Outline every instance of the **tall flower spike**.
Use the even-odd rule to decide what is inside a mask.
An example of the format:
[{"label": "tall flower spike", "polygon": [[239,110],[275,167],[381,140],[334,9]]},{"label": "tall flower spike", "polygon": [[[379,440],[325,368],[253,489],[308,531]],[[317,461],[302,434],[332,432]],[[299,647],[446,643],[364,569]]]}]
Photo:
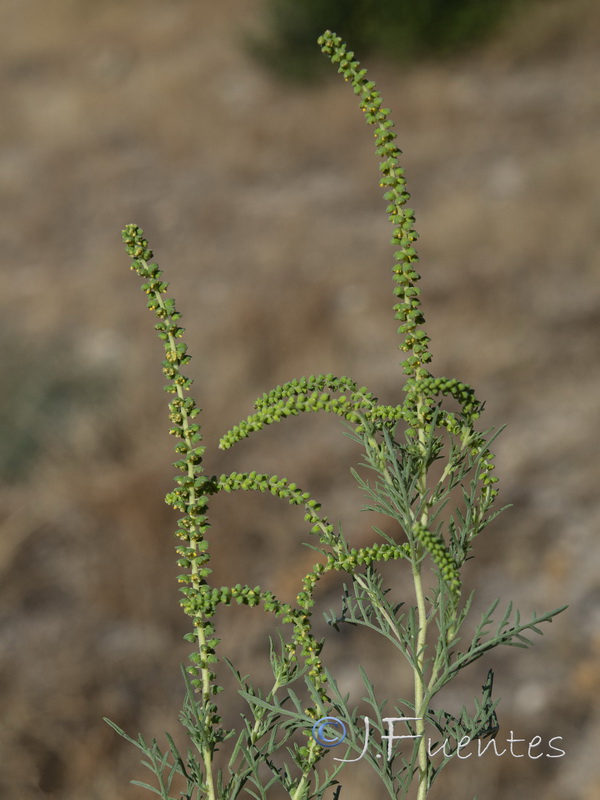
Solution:
[{"label": "tall flower spike", "polygon": [[381,172],[380,187],[387,189],[383,197],[388,201],[387,210],[388,216],[394,227],[392,243],[399,246],[394,255],[393,277],[395,284],[394,293],[398,299],[394,307],[395,318],[401,322],[398,331],[404,337],[399,349],[409,354],[402,364],[405,374],[418,378],[426,376],[428,372],[425,366],[432,360],[428,348],[429,338],[422,327],[425,321],[420,305],[420,291],[416,284],[421,277],[415,269],[418,259],[414,245],[418,237],[414,226],[415,220],[414,211],[405,206],[410,197],[406,189],[404,171],[399,165],[400,150],[395,143],[396,135],[393,131],[393,123],[389,118],[389,109],[382,107],[382,99],[373,82],[366,79],[367,72],[347,49],[341,38],[330,31],[326,31],[318,40],[323,52],[335,64],[339,64],[338,71],[352,84],[354,91],[360,98],[360,106],[365,116],[367,124],[375,126],[376,151],[381,160],[379,167]]},{"label": "tall flower spike", "polygon": [[[211,625],[209,631],[207,619],[215,609],[207,609],[208,613],[198,614],[194,597],[199,594],[205,595],[203,587],[210,572],[208,548],[205,538],[209,525],[207,513],[209,496],[217,491],[214,481],[203,474],[202,461],[204,450],[199,424],[195,421],[200,411],[189,391],[192,382],[180,369],[190,361],[186,344],[180,341],[185,330],[178,324],[181,316],[176,309],[174,300],[165,296],[169,284],[161,280],[162,273],[157,264],[151,262],[153,255],[143,234],[143,230],[136,225],[128,224],[122,233],[127,252],[132,257],[131,268],[145,281],[141,289],[149,296],[148,309],[153,310],[158,320],[155,329],[164,346],[166,359],[162,362],[163,372],[170,382],[163,388],[175,398],[169,403],[170,434],[180,439],[175,449],[180,458],[174,464],[181,474],[175,477],[176,488],[167,494],[165,501],[184,516],[178,522],[177,536],[182,541],[177,547],[177,553],[181,557],[178,563],[186,567],[188,572],[180,577],[184,597],[181,602],[183,608],[194,620],[194,638],[198,643],[200,660],[204,666],[211,660],[207,643],[214,633]],[[205,695],[210,676],[205,673]],[[192,667],[190,671],[197,676],[198,668]],[[198,655],[191,660],[198,661]]]}]

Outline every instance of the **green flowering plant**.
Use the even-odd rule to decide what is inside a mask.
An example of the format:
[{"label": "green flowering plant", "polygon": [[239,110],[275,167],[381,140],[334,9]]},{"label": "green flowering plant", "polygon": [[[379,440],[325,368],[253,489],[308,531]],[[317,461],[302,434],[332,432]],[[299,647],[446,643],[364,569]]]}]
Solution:
[{"label": "green flowering plant", "polygon": [[[472,617],[473,595],[464,596],[461,574],[476,539],[503,509],[495,509],[497,489],[491,446],[499,431],[481,431],[476,427],[484,406],[461,380],[434,376],[429,370],[431,358],[418,285],[415,218],[411,209],[392,122],[377,89],[339,37],[327,30],[318,43],[358,96],[367,124],[372,125],[395,251],[392,271],[405,379],[402,403],[383,406],[372,392],[346,377],[329,374],[294,379],[262,395],[249,416],[222,436],[219,447],[227,450],[267,426],[304,412],[327,412],[342,418],[348,435],[361,445],[364,457],[360,470],[352,471],[369,509],[390,519],[393,533],[374,527],[378,542],[355,549],[328,519],[313,496],[286,478],[253,471],[214,475],[205,472],[199,408],[191,394],[191,379],[182,371],[190,360],[177,309],[142,230],[132,223],[123,230],[123,241],[158,321],[155,328],[164,345],[163,372],[168,381],[170,432],[177,440],[176,485],[165,499],[180,515],[176,531],[183,608],[193,627],[186,637],[194,646],[185,674],[186,695],[181,717],[192,746],[184,757],[169,735],[167,751],[112,726],[140,749],[157,785],[133,781],[168,800],[178,780],[187,786],[181,797],[229,800],[242,796],[266,799],[276,785],[293,800],[323,797],[334,786],[338,798],[347,762],[362,758],[373,766],[390,798],[404,798],[416,784],[417,800],[423,800],[442,769],[467,741],[494,736],[498,729],[491,669],[472,713],[463,707],[458,717],[434,708],[436,696],[459,672],[499,645],[527,647],[542,622],[548,622],[565,607],[523,621],[510,603],[497,619],[498,600],[483,614],[471,637],[465,638],[465,622]],[[241,491],[267,492],[304,511],[310,545],[319,559],[302,580],[294,603],[284,602],[258,585],[213,586],[210,581],[209,508],[214,495]],[[323,575],[341,572],[346,581],[339,607],[325,615],[333,633],[345,626],[370,629],[390,642],[411,671],[414,689],[411,698],[395,700],[394,711],[409,729],[410,753],[392,752],[393,735],[386,735],[385,698],[379,698],[366,672],[361,668],[369,717],[360,717],[356,701],[343,694],[321,658],[327,640],[316,638],[313,629],[315,591]],[[272,688],[264,693],[230,664],[246,707],[237,729],[225,727],[219,709],[217,672],[220,638],[214,622],[218,607],[233,604],[259,607],[277,622],[277,636],[271,642]],[[396,602],[382,572],[381,565],[392,560],[412,578],[411,596]],[[358,730],[369,724],[382,735],[363,747],[357,736],[336,738],[336,730]],[[425,742],[427,729],[451,743],[436,764]],[[331,747],[343,741],[344,759],[333,757]]]}]

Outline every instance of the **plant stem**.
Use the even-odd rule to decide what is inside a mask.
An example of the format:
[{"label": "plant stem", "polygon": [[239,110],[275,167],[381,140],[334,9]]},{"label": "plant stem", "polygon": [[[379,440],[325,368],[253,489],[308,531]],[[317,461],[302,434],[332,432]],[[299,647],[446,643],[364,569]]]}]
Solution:
[{"label": "plant stem", "polygon": [[307,774],[303,773],[302,777],[297,787],[292,796],[291,800],[300,800],[304,797],[307,784],[308,783],[307,778]]},{"label": "plant stem", "polygon": [[[417,667],[414,674],[415,682],[415,714],[417,718],[415,726],[416,734],[420,736],[418,747],[418,756],[419,772],[417,800],[425,800],[428,790],[428,762],[425,739],[425,727],[424,716],[426,711],[425,694],[425,677],[424,673],[425,665],[426,641],[428,622],[422,580],[422,560],[421,555],[422,547],[415,541],[412,570],[416,599],[418,619],[418,630],[416,659]],[[429,524],[426,501],[427,483],[427,465],[425,458],[427,448],[426,441],[424,413],[427,407],[422,394],[417,401],[417,410],[421,423],[418,430],[418,438],[422,449],[423,461],[417,486],[419,499],[423,502],[420,522],[425,527]]]},{"label": "plant stem", "polygon": [[[217,800],[214,782],[213,771],[213,755],[211,747],[207,744],[203,743],[201,750],[202,757],[205,769],[205,778],[207,786],[207,800]],[[201,670],[202,680],[202,694],[203,702],[205,706],[210,702],[211,673],[207,666],[203,666]],[[200,625],[195,626],[198,637],[198,642],[202,652],[206,647],[206,639],[204,627]]]},{"label": "plant stem", "polygon": [[417,800],[424,800],[427,794],[428,770],[428,765],[424,734],[424,673],[427,621],[421,574],[421,564],[420,559],[413,562],[412,570],[416,597],[418,616],[418,631],[416,659],[417,667],[414,672],[415,714],[417,718],[415,726],[416,734],[420,736],[418,748],[419,779]]}]

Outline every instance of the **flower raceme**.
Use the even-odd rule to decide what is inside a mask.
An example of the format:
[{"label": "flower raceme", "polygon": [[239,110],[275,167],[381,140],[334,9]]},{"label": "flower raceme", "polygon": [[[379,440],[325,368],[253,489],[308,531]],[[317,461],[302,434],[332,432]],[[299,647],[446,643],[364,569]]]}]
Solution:
[{"label": "flower raceme", "polygon": [[[327,573],[341,573],[346,581],[340,606],[326,617],[332,630],[369,628],[391,643],[413,676],[414,691],[411,699],[396,699],[396,717],[382,717],[388,698],[379,698],[366,672],[360,668],[368,703],[379,726],[389,719],[409,721],[410,755],[400,759],[381,743],[363,751],[391,799],[404,798],[415,781],[418,800],[422,800],[451,756],[462,758],[466,743],[498,730],[491,671],[473,713],[463,707],[459,716],[432,710],[434,698],[459,672],[499,645],[525,647],[532,643],[525,634],[534,633],[563,609],[522,620],[510,603],[497,621],[498,600],[483,614],[469,643],[461,630],[472,609],[473,596],[464,597],[461,572],[476,539],[500,512],[492,509],[498,492],[491,447],[497,432],[476,429],[484,407],[470,387],[456,378],[434,377],[418,282],[415,221],[389,111],[372,81],[339,37],[327,30],[318,40],[322,50],[353,88],[367,124],[373,127],[382,188],[392,226],[394,315],[397,320],[404,378],[400,403],[381,405],[373,392],[348,377],[323,374],[294,379],[258,397],[252,413],[222,436],[219,447],[228,450],[270,425],[301,414],[323,412],[340,418],[350,436],[362,447],[363,461],[352,473],[366,500],[364,508],[387,517],[386,531],[374,526],[374,543],[356,549],[330,521],[312,495],[287,478],[254,471],[212,475],[205,472],[199,408],[191,393],[192,380],[183,372],[190,360],[179,315],[142,229],[133,223],[124,227],[123,242],[157,320],[155,329],[164,346],[163,372],[168,381],[170,434],[176,438],[175,486],[165,499],[179,514],[176,532],[183,609],[192,622],[186,638],[196,645],[185,675],[187,691],[181,718],[200,756],[181,757],[171,737],[167,753],[110,725],[141,749],[160,789],[142,784],[166,800],[171,800],[170,787],[176,775],[188,784],[186,797],[211,800],[234,800],[244,791],[263,799],[272,785],[279,784],[292,800],[322,799],[351,758],[327,758],[332,740],[313,735],[323,721],[335,719],[355,726],[361,718],[321,659],[326,640],[314,636],[313,615],[319,582]],[[264,492],[303,510],[308,542],[319,559],[299,583],[295,602],[284,602],[263,586],[212,586],[208,538],[210,504],[214,495],[242,491]],[[265,694],[229,664],[247,708],[239,729],[224,728],[216,696],[222,691],[217,674],[220,641],[215,618],[220,605],[259,607],[278,620],[277,640],[271,639],[272,689]],[[449,747],[437,764],[425,737],[425,724],[433,725]],[[395,561],[411,580],[387,585],[380,565]],[[216,753],[231,741],[226,769],[217,764]],[[347,755],[358,746],[346,741]],[[390,729],[388,745],[398,738]],[[398,602],[398,584],[405,593]]]}]

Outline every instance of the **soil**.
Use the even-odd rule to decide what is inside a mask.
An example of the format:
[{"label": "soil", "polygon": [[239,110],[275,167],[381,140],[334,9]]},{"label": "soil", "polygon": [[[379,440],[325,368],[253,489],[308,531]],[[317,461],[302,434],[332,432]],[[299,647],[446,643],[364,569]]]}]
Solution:
[{"label": "soil", "polygon": [[[147,780],[135,750],[101,721],[106,715],[134,736],[178,732],[187,623],[178,606],[172,513],[162,500],[172,483],[173,440],[169,438],[158,342],[119,236],[126,222],[143,226],[183,314],[211,473],[250,469],[285,475],[311,491],[356,543],[373,541],[349,470],[359,455],[337,421],[315,415],[286,422],[225,453],[215,449],[219,435],[248,414],[257,395],[295,376],[320,373],[348,374],[390,404],[401,401],[402,379],[389,276],[393,252],[371,140],[352,93],[337,75],[312,88],[282,84],[252,61],[243,48],[244,33],[261,25],[260,0],[207,2],[3,0],[0,4],[0,250],[2,257],[0,431],[2,441],[0,501],[0,798],[67,800],[148,797],[128,780]],[[512,504],[481,538],[467,577],[481,611],[499,595],[524,613],[570,605],[530,650],[506,649],[473,666],[446,699],[450,709],[469,703],[494,666],[503,739],[563,736],[564,758],[484,757],[451,765],[436,797],[516,800],[532,794],[550,800],[599,800],[600,674],[599,432],[600,428],[600,6],[593,0],[547,0],[530,5],[491,42],[455,59],[401,68],[375,58],[367,65],[393,115],[419,228],[423,300],[437,375],[459,377],[486,399],[485,426],[507,426],[495,443],[502,504]],[[300,515],[269,498],[243,495],[214,501],[214,583],[259,583],[291,601],[312,561]],[[329,662],[346,690],[360,696],[359,661],[392,697],[409,691],[409,676],[386,652],[351,633],[331,645]],[[259,676],[267,663],[269,627],[257,613],[230,612],[220,621],[225,653]],[[368,770],[358,766],[345,800],[381,793]],[[324,586],[323,607],[337,602],[338,585]]]}]

